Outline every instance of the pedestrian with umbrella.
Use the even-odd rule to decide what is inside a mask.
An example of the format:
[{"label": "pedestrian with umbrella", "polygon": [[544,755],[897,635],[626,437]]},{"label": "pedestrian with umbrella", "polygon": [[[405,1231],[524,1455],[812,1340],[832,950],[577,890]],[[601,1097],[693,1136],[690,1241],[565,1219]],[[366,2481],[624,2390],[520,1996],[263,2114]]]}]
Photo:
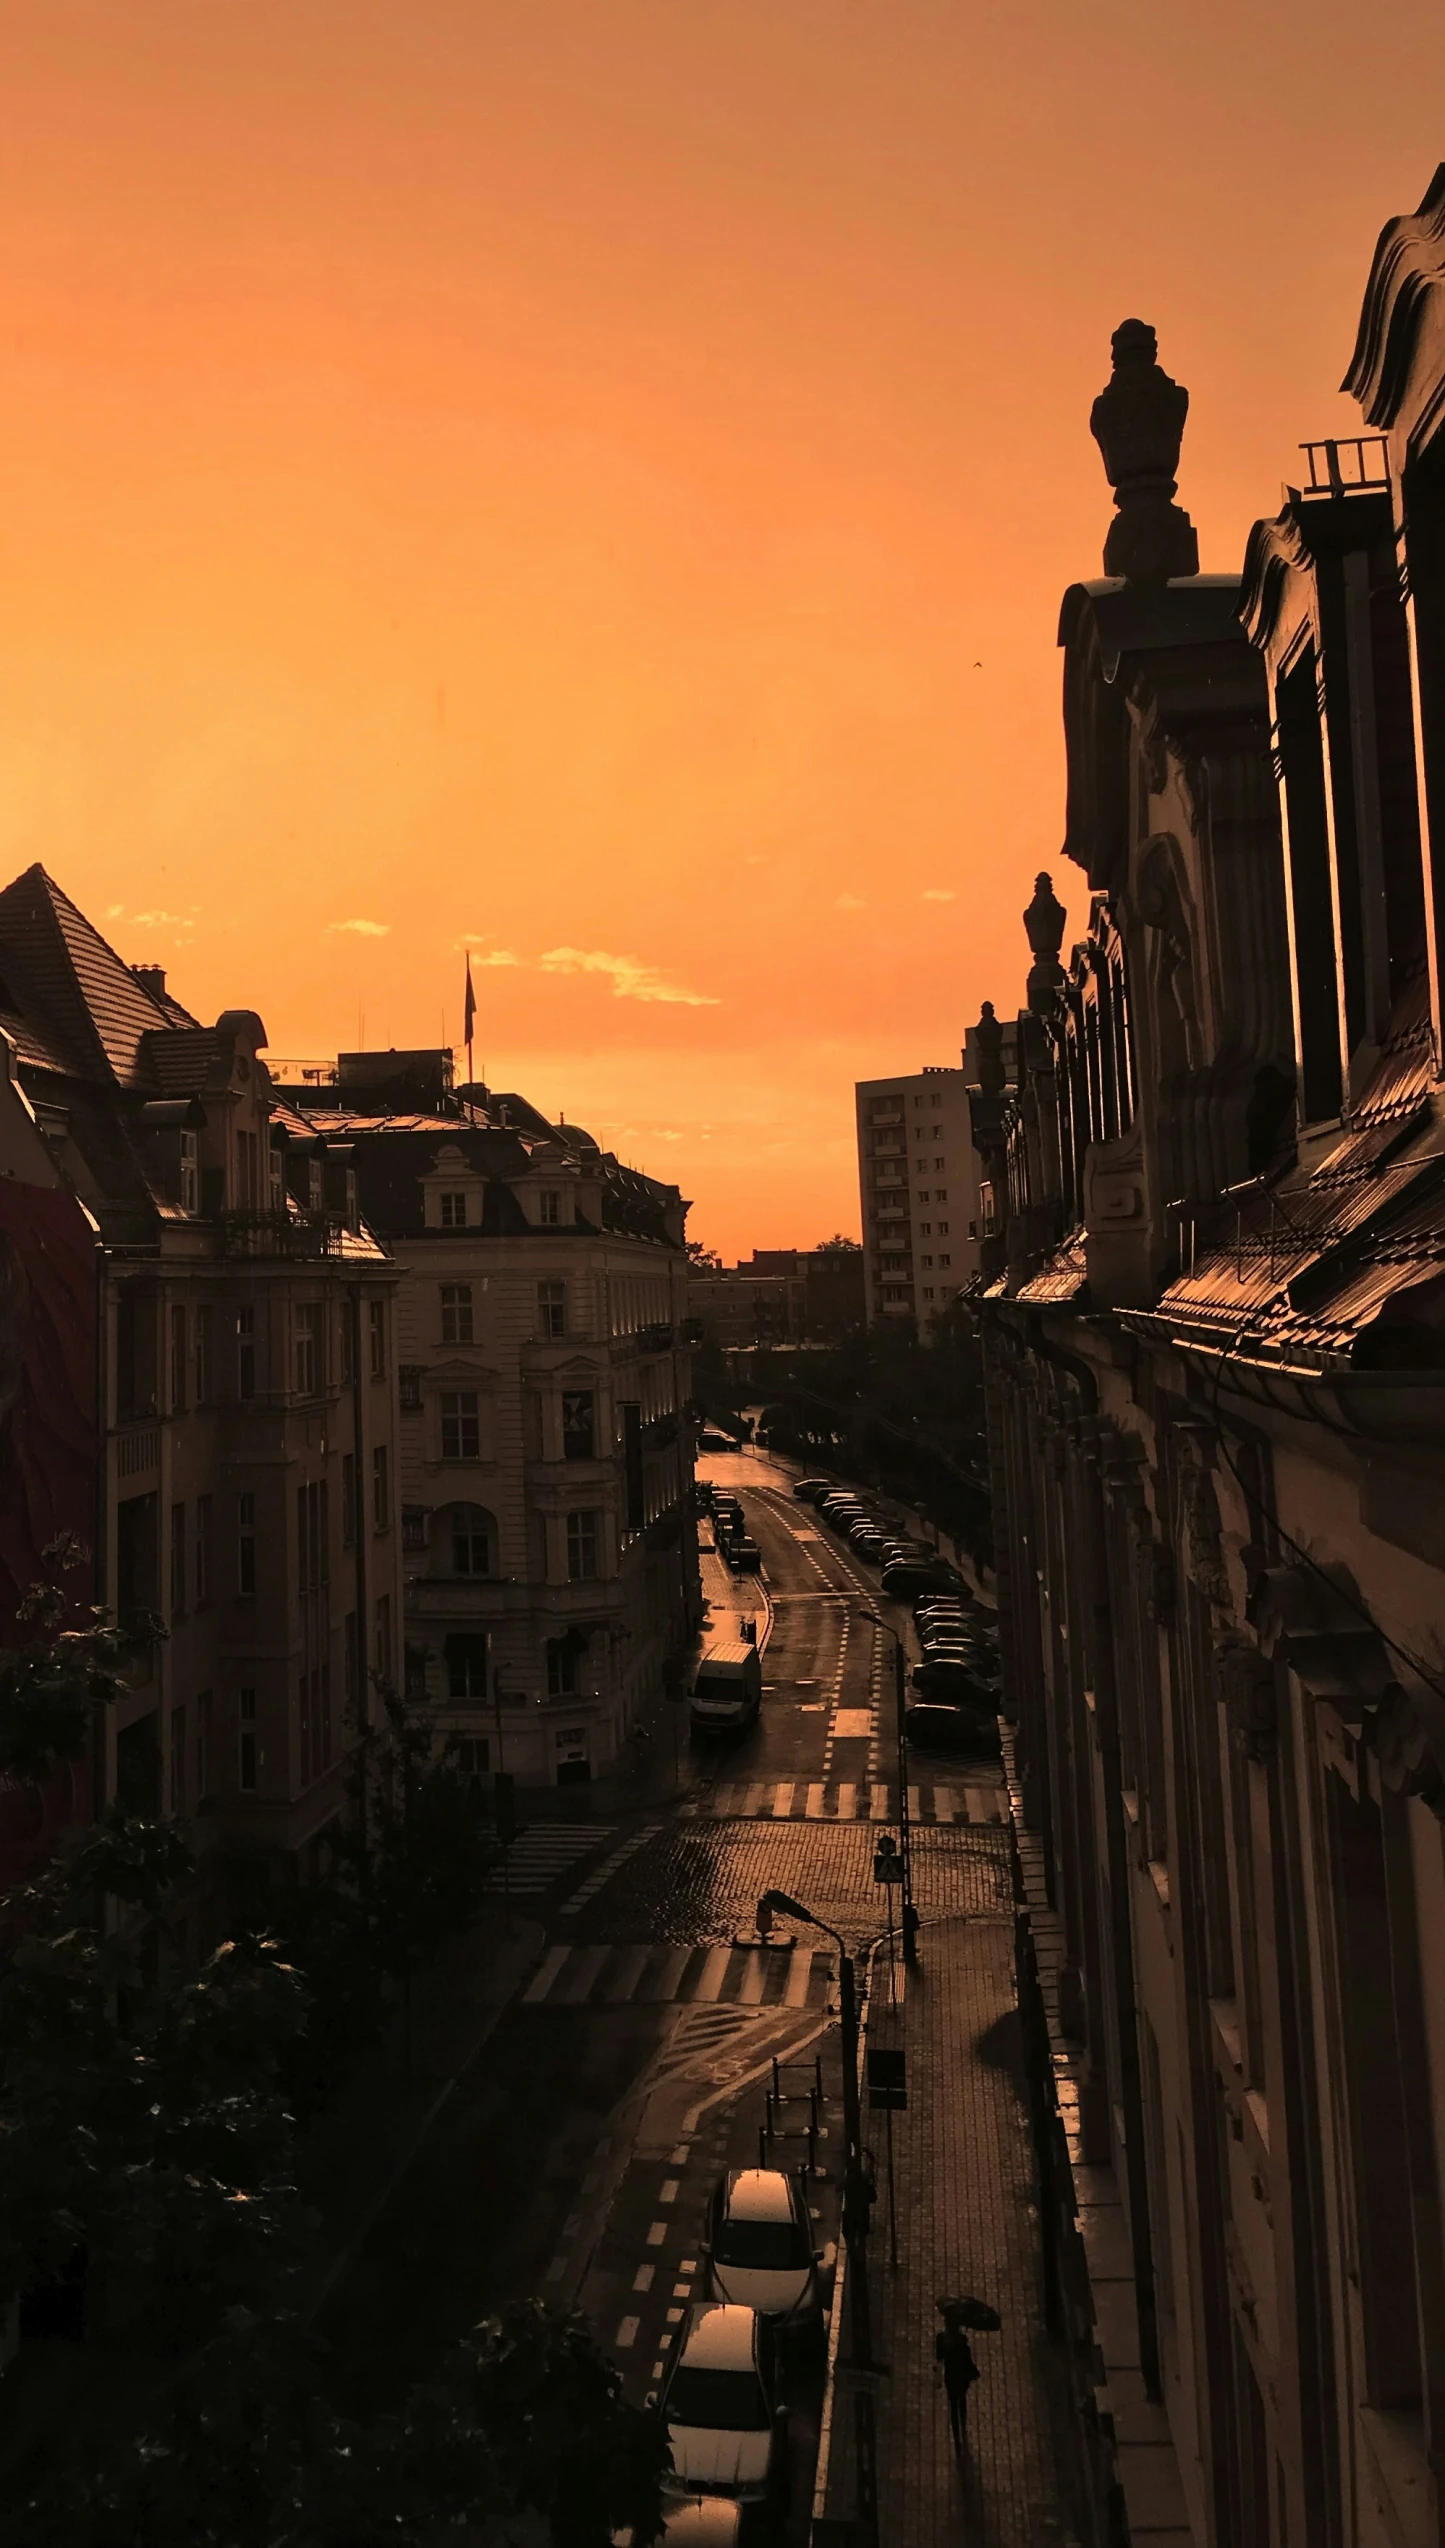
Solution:
[{"label": "pedestrian with umbrella", "polygon": [[955,2453],[961,2458],[966,2447],[966,2420],[968,2393],[980,2374],[968,2337],[968,2330],[997,2331],[1001,2325],[1000,2315],[987,2303],[972,2297],[940,2297],[936,2304],[944,2320],[943,2330],[936,2339],[935,2356],[940,2365],[949,2409],[950,2427]]}]

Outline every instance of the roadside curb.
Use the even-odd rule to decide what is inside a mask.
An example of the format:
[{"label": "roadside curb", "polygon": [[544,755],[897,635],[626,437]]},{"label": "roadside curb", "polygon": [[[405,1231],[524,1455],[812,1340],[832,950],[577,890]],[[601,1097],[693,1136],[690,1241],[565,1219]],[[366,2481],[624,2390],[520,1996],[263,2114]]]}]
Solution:
[{"label": "roadside curb", "polygon": [[[821,2540],[825,2522],[839,2381],[841,2341],[848,2270],[848,2250],[840,2225],[838,2240],[824,2386],[809,2533],[810,2539]],[[860,2001],[858,2031],[858,2081],[861,2095],[868,2033],[871,2020],[875,1945],[866,1950],[867,1960]]]}]

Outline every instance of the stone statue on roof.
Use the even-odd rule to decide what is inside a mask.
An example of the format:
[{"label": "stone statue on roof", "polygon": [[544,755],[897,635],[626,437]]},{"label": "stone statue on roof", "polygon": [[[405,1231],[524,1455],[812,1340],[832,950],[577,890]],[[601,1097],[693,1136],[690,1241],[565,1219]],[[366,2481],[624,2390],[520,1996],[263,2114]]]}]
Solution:
[{"label": "stone statue on roof", "polygon": [[1129,318],[1113,332],[1111,380],[1093,403],[1089,427],[1099,445],[1117,509],[1104,549],[1104,572],[1138,583],[1158,583],[1199,573],[1197,534],[1187,514],[1172,501],[1190,394],[1158,365],[1156,331],[1144,321]]}]

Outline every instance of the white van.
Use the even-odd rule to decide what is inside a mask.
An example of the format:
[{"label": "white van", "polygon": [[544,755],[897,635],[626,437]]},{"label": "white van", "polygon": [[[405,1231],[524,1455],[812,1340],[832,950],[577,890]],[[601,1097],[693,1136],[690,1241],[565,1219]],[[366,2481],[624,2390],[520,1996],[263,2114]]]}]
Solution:
[{"label": "white van", "polygon": [[761,1667],[757,1645],[742,1640],[714,1645],[700,1658],[690,1699],[691,1727],[700,1732],[740,1732],[751,1726],[758,1717],[761,1699]]}]

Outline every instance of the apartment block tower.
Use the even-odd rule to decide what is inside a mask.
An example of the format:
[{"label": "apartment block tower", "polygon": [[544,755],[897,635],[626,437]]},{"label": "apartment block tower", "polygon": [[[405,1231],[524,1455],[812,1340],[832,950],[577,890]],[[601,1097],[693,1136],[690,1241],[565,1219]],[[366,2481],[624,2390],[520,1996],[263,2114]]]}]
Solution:
[{"label": "apartment block tower", "polygon": [[980,1265],[979,1160],[973,1142],[964,1068],[939,1065],[908,1075],[856,1084],[857,1130],[867,1318],[913,1318],[922,1336]]}]

